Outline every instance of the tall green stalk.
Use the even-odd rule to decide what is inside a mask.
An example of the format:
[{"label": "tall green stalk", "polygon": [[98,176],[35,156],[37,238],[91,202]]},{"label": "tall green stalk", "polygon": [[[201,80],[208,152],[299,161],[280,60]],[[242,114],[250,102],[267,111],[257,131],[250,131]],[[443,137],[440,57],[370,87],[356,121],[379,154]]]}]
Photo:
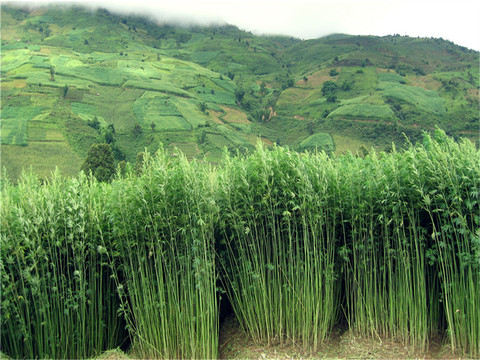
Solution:
[{"label": "tall green stalk", "polygon": [[49,184],[43,185],[32,175],[24,176],[17,186],[5,185],[2,194],[1,225],[2,289],[2,352],[16,358],[85,358],[119,345],[122,339],[122,325],[116,314],[118,301],[113,291],[109,268],[106,264],[99,238],[97,219],[103,207],[99,184],[84,177],[77,179],[65,180],[55,173]]},{"label": "tall green stalk", "polygon": [[113,184],[109,211],[111,215],[111,232],[118,257],[118,290],[123,302],[123,309],[134,344],[135,353],[142,357],[167,358],[216,358],[218,350],[218,314],[216,294],[216,279],[214,237],[214,227],[216,218],[215,197],[215,184],[212,170],[187,161],[184,156],[172,159],[165,153],[159,153],[155,159],[146,159],[143,175],[139,178],[129,178]]},{"label": "tall green stalk", "polygon": [[[335,265],[335,226],[330,226],[335,219],[328,210],[333,197],[329,194],[328,181],[329,159],[324,155],[311,161],[285,149],[277,148],[267,151],[259,145],[256,152],[247,158],[225,158],[219,181],[222,211],[220,220],[223,246],[220,253],[225,288],[241,325],[255,340],[271,342],[277,340],[282,342],[286,339],[301,343],[306,347],[313,343],[314,349],[323,340],[337,319],[339,307],[339,287]],[[317,167],[326,165],[325,170],[318,174]]]}]

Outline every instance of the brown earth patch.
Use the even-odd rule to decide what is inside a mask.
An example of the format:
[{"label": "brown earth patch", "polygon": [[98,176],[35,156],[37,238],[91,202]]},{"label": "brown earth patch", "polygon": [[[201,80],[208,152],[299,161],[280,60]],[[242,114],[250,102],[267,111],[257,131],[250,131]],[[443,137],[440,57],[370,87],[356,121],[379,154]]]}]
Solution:
[{"label": "brown earth patch", "polygon": [[[329,73],[331,69],[322,69],[308,76],[307,77],[308,81],[306,82],[302,79],[296,82],[296,86],[301,87],[312,88],[320,86],[325,82],[329,80],[334,81],[337,79],[337,75],[333,77],[329,75]],[[337,71],[341,71],[340,67],[339,69],[338,67]]]},{"label": "brown earth patch", "polygon": [[51,50],[49,47],[41,47],[39,51],[38,50],[38,54],[43,55],[47,55],[51,54],[52,51]]},{"label": "brown earth patch", "polygon": [[266,138],[262,137],[261,140],[266,144],[270,146],[274,145],[273,144],[273,142]]},{"label": "brown earth patch", "polygon": [[238,321],[233,317],[229,317],[221,326],[219,344],[219,359],[309,359],[332,358],[385,359],[403,359],[412,358],[435,359],[454,359],[460,357],[452,355],[450,349],[438,339],[434,338],[430,339],[429,350],[424,352],[407,347],[402,342],[387,338],[371,338],[358,335],[341,327],[334,328],[325,341],[319,344],[317,351],[298,343],[293,343],[287,339],[282,340],[274,339],[268,344],[264,342],[257,343],[253,341],[241,331]]},{"label": "brown earth patch", "polygon": [[479,100],[480,94],[479,89],[477,88],[467,89],[467,94],[468,98],[472,99],[473,100]]},{"label": "brown earth patch", "polygon": [[293,103],[298,104],[300,103],[306,99],[311,95],[313,90],[310,90],[306,88],[288,88],[281,93],[278,99],[277,104],[279,106],[281,106],[285,104],[291,104]]},{"label": "brown earth patch", "polygon": [[246,114],[239,110],[230,107],[222,106],[222,108],[225,112],[225,114],[223,117],[224,120],[230,123],[243,124],[251,124],[251,123],[248,119]]},{"label": "brown earth patch", "polygon": [[210,118],[214,123],[219,124],[224,124],[224,123],[220,118],[221,115],[223,115],[223,113],[216,111],[211,110],[209,111],[210,115]]},{"label": "brown earth patch", "polygon": [[294,115],[294,118],[298,120],[305,120],[305,118],[299,115]]},{"label": "brown earth patch", "polygon": [[441,82],[427,75],[428,76],[409,76],[408,79],[410,85],[420,87],[429,90],[437,90],[442,86]]},{"label": "brown earth patch", "polygon": [[193,159],[193,157],[199,153],[199,151],[198,144],[194,143],[187,143],[173,142],[169,144],[169,147],[173,152],[175,148],[179,149],[189,160]]},{"label": "brown earth patch", "polygon": [[250,134],[245,136],[244,136],[251,145],[256,146],[258,142],[259,138],[265,145],[269,146],[273,146],[273,142],[268,139],[264,137],[260,137],[256,134]]},{"label": "brown earth patch", "polygon": [[2,82],[2,89],[24,88],[26,87],[26,79],[13,79],[15,80],[4,82]]},{"label": "brown earth patch", "polygon": [[392,70],[390,69],[379,68],[377,66],[376,71],[376,73],[396,73]]}]

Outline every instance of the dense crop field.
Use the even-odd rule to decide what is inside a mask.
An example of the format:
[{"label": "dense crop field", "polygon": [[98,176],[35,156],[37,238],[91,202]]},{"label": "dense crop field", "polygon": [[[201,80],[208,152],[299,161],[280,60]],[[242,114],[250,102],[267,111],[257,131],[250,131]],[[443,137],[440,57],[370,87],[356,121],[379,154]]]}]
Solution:
[{"label": "dense crop field", "polygon": [[143,170],[121,172],[112,183],[100,183],[84,175],[68,180],[57,174],[43,184],[32,175],[22,176],[17,186],[2,181],[1,220],[2,352],[14,358],[85,358],[121,345],[129,337],[133,351],[141,357],[180,358],[216,358],[218,353],[219,291],[228,297],[244,333],[255,341],[295,342],[307,349],[316,349],[341,322],[357,334],[400,341],[408,347],[425,350],[433,337],[443,336],[454,355],[480,356],[480,337],[480,152],[468,141],[456,143],[438,130],[433,139],[426,135],[422,144],[389,153],[371,152],[362,158],[350,155],[334,158],[323,153],[301,154],[279,147],[268,150],[259,145],[256,151],[245,157],[225,156],[217,168],[205,163],[189,162],[182,154],[172,157],[165,151],[145,158]]}]

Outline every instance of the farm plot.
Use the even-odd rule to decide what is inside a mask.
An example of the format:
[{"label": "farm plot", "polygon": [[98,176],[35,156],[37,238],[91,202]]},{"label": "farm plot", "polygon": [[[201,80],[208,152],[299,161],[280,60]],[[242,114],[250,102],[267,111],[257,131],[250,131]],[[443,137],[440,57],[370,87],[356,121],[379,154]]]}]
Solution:
[{"label": "farm plot", "polygon": [[445,114],[444,100],[439,96],[437,91],[431,90],[427,90],[417,87],[403,85],[398,83],[387,82],[381,82],[378,88],[386,98],[391,98],[406,102],[415,105],[420,109],[426,112],[436,115],[441,115]]},{"label": "farm plot", "polygon": [[2,109],[1,117],[2,115],[1,124],[1,143],[11,145],[27,145],[28,140],[27,133],[27,125],[29,120],[30,120],[41,112],[43,108],[35,106],[25,106],[21,107],[11,106],[8,106]]},{"label": "farm plot", "polygon": [[105,67],[97,66],[90,66],[83,65],[77,66],[59,67],[56,71],[56,73],[66,76],[73,77],[86,80],[97,83],[101,85],[117,86],[121,85],[125,81],[127,77],[125,73],[120,70],[116,68]]},{"label": "farm plot", "polygon": [[29,50],[25,49],[20,49],[16,50],[13,50],[2,53],[1,73],[6,73],[23,65],[29,63],[31,59],[31,55],[29,54]]},{"label": "farm plot", "polygon": [[222,108],[225,113],[225,115],[221,118],[224,120],[230,123],[239,124],[250,124],[252,123],[248,120],[247,115],[243,112],[239,110],[229,107],[224,107],[226,106],[222,107]]},{"label": "farm plot", "polygon": [[[96,93],[88,93],[84,94],[81,103],[88,104],[94,107],[89,109],[95,109],[99,112],[92,112],[90,118],[92,118],[96,113],[99,118],[103,118],[106,122],[114,125],[117,131],[124,131],[133,127],[135,120],[132,110],[132,106],[137,99],[144,93],[144,91],[135,89],[126,89],[111,87],[95,87]],[[83,109],[87,111],[88,107]]]},{"label": "farm plot", "polygon": [[172,84],[164,81],[160,81],[155,79],[147,79],[143,80],[128,80],[125,84],[125,88],[134,88],[146,90],[155,91],[171,94],[175,95],[188,97],[192,97],[192,94],[184,90],[179,88]]},{"label": "farm plot", "polygon": [[220,54],[220,51],[197,51],[191,54],[191,56],[192,61],[193,61],[200,64],[205,64],[212,60]]},{"label": "farm plot", "polygon": [[1,149],[2,157],[2,166],[10,170],[6,175],[11,179],[18,179],[24,170],[32,169],[39,177],[45,178],[50,177],[52,173],[52,169],[58,168],[61,173],[65,176],[72,177],[78,175],[83,159],[71,149],[67,142],[31,142],[26,146],[22,146],[2,145]]},{"label": "farm plot", "polygon": [[236,101],[235,95],[231,92],[221,91],[215,91],[214,89],[210,89],[199,86],[195,88],[195,90],[200,98],[205,101],[218,104],[234,105]]},{"label": "farm plot", "polygon": [[55,75],[55,81],[52,81],[48,70],[44,69],[32,69],[32,71],[26,72],[22,72],[18,74],[11,77],[13,79],[26,79],[27,85],[40,86],[45,86],[57,88],[62,88],[66,85],[75,87],[75,88],[83,90],[87,90],[95,84],[87,80],[83,79],[60,75]]},{"label": "farm plot", "polygon": [[381,119],[390,120],[394,118],[394,114],[390,107],[386,105],[377,105],[365,103],[359,103],[357,104],[348,104],[340,107],[331,112],[328,116],[328,118],[332,118],[339,117],[350,119],[374,119],[379,120]]},{"label": "farm plot", "polygon": [[174,130],[179,131],[186,130],[190,130],[192,127],[183,117],[181,112],[177,108],[174,102],[170,101],[168,97],[150,92],[146,92],[143,96],[136,100],[132,107],[134,116],[140,125],[144,127],[147,127],[154,123],[157,130]]},{"label": "farm plot", "polygon": [[197,102],[187,99],[179,97],[173,97],[169,100],[174,103],[177,109],[185,119],[193,127],[191,128],[196,128],[200,126],[204,126],[207,122],[208,116],[200,111]]},{"label": "farm plot", "polygon": [[307,138],[300,143],[299,148],[300,151],[306,151],[304,150],[315,151],[319,151],[323,150],[329,152],[334,151],[334,145],[331,136],[327,133],[319,133],[312,135]]}]

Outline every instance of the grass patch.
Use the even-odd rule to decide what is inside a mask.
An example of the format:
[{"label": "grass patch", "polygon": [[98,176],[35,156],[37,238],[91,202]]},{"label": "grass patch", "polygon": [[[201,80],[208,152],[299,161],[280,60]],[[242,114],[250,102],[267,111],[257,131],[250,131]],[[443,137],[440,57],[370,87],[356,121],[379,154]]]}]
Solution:
[{"label": "grass patch", "polygon": [[77,155],[66,142],[38,142],[32,141],[26,146],[1,145],[1,151],[2,167],[6,167],[6,174],[9,179],[17,181],[24,170],[32,169],[40,178],[49,178],[57,166],[62,174],[67,177],[73,177],[78,175],[83,159]]},{"label": "grass patch", "polygon": [[329,133],[318,133],[310,136],[301,142],[297,148],[301,151],[321,151],[332,152],[335,150],[332,138]]},{"label": "grass patch", "polygon": [[201,64],[205,64],[209,62],[219,55],[221,51],[196,51],[191,54],[191,60],[197,63]]},{"label": "grass patch", "polygon": [[156,124],[156,130],[160,131],[169,130],[189,130],[193,128],[183,117],[181,112],[177,108],[174,102],[170,101],[168,97],[147,92],[133,104],[132,109],[136,119],[144,128],[149,127],[152,122]]},{"label": "grass patch", "polygon": [[404,101],[415,106],[422,111],[436,115],[441,115],[445,114],[444,100],[439,96],[437,91],[423,89],[419,87],[408,86],[390,82],[388,83],[380,83],[379,87],[384,97]]},{"label": "grass patch", "polygon": [[163,92],[169,94],[188,97],[192,97],[192,94],[186,91],[167,83],[152,79],[148,80],[129,80],[123,85],[127,88],[131,87],[146,90]]},{"label": "grass patch", "polygon": [[381,120],[379,119],[392,120],[395,115],[389,106],[385,105],[376,105],[364,103],[360,103],[356,104],[349,104],[341,106],[333,111],[328,115],[328,118],[342,117],[350,119],[374,119]]},{"label": "grass patch", "polygon": [[233,105],[236,103],[236,99],[234,93],[230,92],[215,90],[200,86],[194,89],[200,99],[204,101],[218,104]]},{"label": "grass patch", "polygon": [[16,107],[14,106],[7,106],[2,109],[1,130],[1,144],[16,145],[27,145],[28,140],[27,133],[27,126],[29,121],[43,110],[43,107],[31,106]]},{"label": "grass patch", "polygon": [[175,104],[176,108],[180,113],[183,118],[190,124],[193,129],[201,126],[205,126],[207,123],[208,115],[207,115],[200,111],[199,106],[196,102],[192,101],[192,100],[179,97],[170,98],[170,101]]},{"label": "grass patch", "polygon": [[97,87],[91,91],[93,92],[83,94],[82,103],[90,105],[97,109],[99,117],[101,117],[108,123],[114,125],[117,131],[126,131],[133,127],[135,123],[135,119],[133,115],[132,107],[135,101],[142,96],[144,92],[143,90],[133,89],[127,89],[111,87]]},{"label": "grass patch", "polygon": [[382,73],[378,74],[379,80],[379,81],[384,82],[395,83],[399,83],[404,84],[406,79],[398,74],[394,73],[387,72],[389,73]]}]

